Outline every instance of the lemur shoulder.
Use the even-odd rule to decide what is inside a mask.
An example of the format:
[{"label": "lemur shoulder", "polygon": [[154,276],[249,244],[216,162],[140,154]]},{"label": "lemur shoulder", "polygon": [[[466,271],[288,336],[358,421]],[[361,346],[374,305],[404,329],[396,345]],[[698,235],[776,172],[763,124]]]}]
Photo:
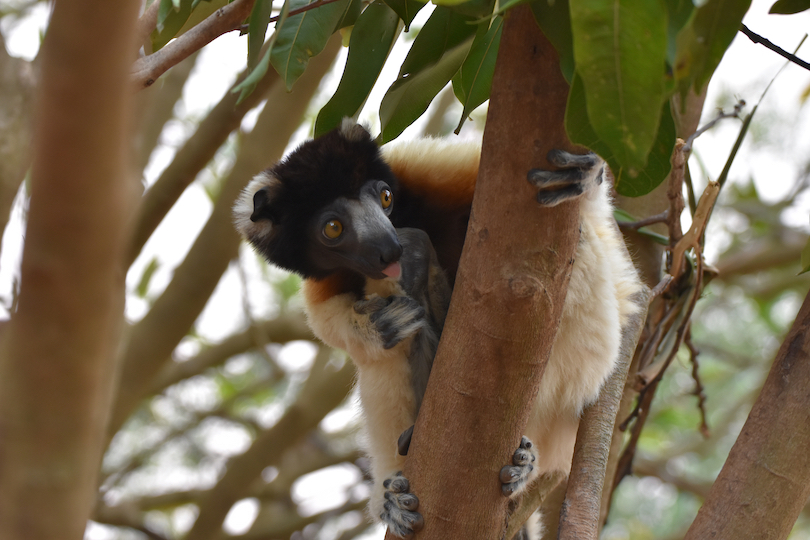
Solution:
[{"label": "lemur shoulder", "polygon": [[[359,392],[367,433],[366,449],[371,457],[374,488],[368,507],[372,518],[381,520],[400,537],[419,528],[418,500],[409,492],[407,480],[398,474],[405,462],[396,445],[401,434],[414,424],[443,324],[469,218],[480,153],[478,145],[425,138],[379,148],[366,130],[348,119],[336,130],[306,143],[251,181],[233,210],[238,231],[270,262],[301,275],[308,320],[316,335],[327,344],[346,350],[357,366]],[[537,201],[547,207],[575,197],[580,203],[581,233],[557,336],[524,435],[510,464],[501,471],[504,495],[512,495],[545,471],[569,471],[580,414],[585,406],[594,401],[617,359],[622,324],[635,308],[630,298],[640,286],[614,223],[607,182],[602,182],[604,163],[593,154],[581,156],[555,150],[548,158],[560,171],[531,170],[527,179],[538,188]]]}]

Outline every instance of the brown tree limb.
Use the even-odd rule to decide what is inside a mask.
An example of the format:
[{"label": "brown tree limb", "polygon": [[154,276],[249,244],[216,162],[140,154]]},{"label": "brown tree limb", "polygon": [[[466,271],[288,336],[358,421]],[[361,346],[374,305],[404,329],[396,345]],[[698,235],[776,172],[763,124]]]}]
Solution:
[{"label": "brown tree limb", "polygon": [[153,1],[150,6],[146,8],[142,15],[139,17],[136,28],[136,39],[138,45],[148,42],[150,38],[151,33],[156,29],[159,9],[161,2],[159,0]]},{"label": "brown tree limb", "polygon": [[134,261],[151,235],[188,186],[193,182],[197,175],[213,157],[231,133],[238,128],[245,115],[265,98],[267,93],[279,79],[277,72],[272,68],[258,83],[253,92],[237,105],[239,94],[231,91],[247,74],[242,74],[216,105],[200,123],[195,131],[177,152],[169,165],[161,173],[157,180],[145,193],[138,210],[132,244],[127,261],[130,265]]},{"label": "brown tree limb", "polygon": [[565,501],[562,507],[559,532],[560,538],[583,540],[597,540],[601,528],[600,513],[602,493],[614,426],[629,368],[645,322],[651,294],[646,287],[633,297],[633,302],[638,308],[623,327],[619,356],[616,366],[601,390],[598,400],[584,411],[579,427]]},{"label": "brown tree limb", "polygon": [[810,495],[810,415],[810,295],[807,296],[792,327],[777,354],[765,384],[727,460],[684,540],[755,538],[765,540],[785,539]]},{"label": "brown tree limb", "polygon": [[252,132],[243,136],[238,157],[222,186],[221,192],[210,217],[185,259],[175,271],[173,279],[145,317],[131,328],[123,351],[122,366],[122,379],[111,423],[111,430],[117,430],[136,405],[145,395],[154,378],[170,358],[171,352],[187,333],[202,310],[229,263],[238,253],[239,239],[232,224],[232,205],[251,177],[280,158],[290,137],[297,127],[323,75],[329,68],[339,47],[339,41],[333,38],[323,53],[312,59],[308,70],[297,83],[295,91],[287,93],[283,84],[275,85],[267,104],[259,116]]},{"label": "brown tree limb", "polygon": [[135,23],[139,4],[138,0],[64,0],[55,4],[41,52],[41,78],[38,90],[31,184],[32,195],[21,269],[21,287],[18,308],[4,332],[0,350],[0,538],[34,540],[81,539],[96,498],[96,480],[104,443],[104,433],[115,382],[115,354],[123,318],[124,270],[121,264],[133,195],[128,175],[127,152],[131,107],[127,68],[133,48]]},{"label": "brown tree limb", "polygon": [[521,438],[557,330],[578,237],[578,203],[538,209],[533,190],[525,180],[528,169],[547,166],[546,155],[551,148],[573,149],[562,127],[568,86],[561,74],[556,51],[543,36],[527,6],[520,6],[507,13],[498,55],[473,207],[449,313],[415,430],[405,469],[425,523],[419,538],[500,538],[506,529],[507,499],[502,496],[497,472],[509,460]]},{"label": "brown tree limb", "polygon": [[[152,383],[147,393],[155,394],[172,385],[184,379],[197,375],[214,366],[221,364],[229,358],[247,351],[255,347],[255,328],[251,327],[225,339],[221,342],[201,351],[198,355],[183,362],[167,361]],[[306,323],[303,314],[287,314],[282,318],[257,323],[262,332],[270,343],[284,343],[296,340],[314,340],[314,336]]]},{"label": "brown tree limb", "polygon": [[199,516],[185,540],[209,540],[218,538],[222,523],[232,505],[247,494],[252,483],[259,477],[263,469],[278,462],[284,452],[298,441],[321,421],[324,416],[344,400],[351,390],[354,374],[353,365],[347,361],[339,371],[329,366],[330,349],[321,347],[309,376],[296,400],[273,427],[259,435],[248,450],[230,461],[225,472],[214,488],[203,496],[199,504]]},{"label": "brown tree limb", "polygon": [[173,118],[175,106],[182,96],[185,84],[196,63],[199,51],[170,69],[160,85],[155,85],[144,91],[137,94],[137,122],[136,131],[133,141],[135,149],[135,171],[143,171],[159,141],[162,132],[167,122]]},{"label": "brown tree limb", "polygon": [[[132,67],[131,75],[132,83],[137,90],[150,86],[167,70],[223,34],[235,30],[239,30],[242,21],[248,17],[256,0],[236,0],[220,8],[202,22],[189,30],[181,36],[175,39],[159,50],[147,56],[139,58]],[[147,27],[146,23],[152,21],[144,21],[143,29]]]},{"label": "brown tree limb", "polygon": [[521,495],[517,509],[508,516],[508,525],[503,538],[510,540],[515,537],[532,514],[545,502],[547,497],[555,490],[560,483],[564,481],[565,475],[559,471],[555,471],[544,475],[539,478]]},{"label": "brown tree limb", "polygon": [[30,152],[33,122],[32,97],[36,85],[34,70],[32,64],[21,59],[11,57],[7,52],[2,35],[0,35],[0,238],[2,238],[14,201],[26,172],[30,165]]}]

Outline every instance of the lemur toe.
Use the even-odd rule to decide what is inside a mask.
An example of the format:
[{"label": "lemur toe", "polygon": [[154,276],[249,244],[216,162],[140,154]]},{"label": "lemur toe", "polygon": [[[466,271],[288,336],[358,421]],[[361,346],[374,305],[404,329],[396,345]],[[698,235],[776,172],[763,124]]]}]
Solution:
[{"label": "lemur toe", "polygon": [[582,155],[574,154],[561,150],[551,150],[547,156],[548,162],[561,169],[552,171],[541,169],[532,169],[527,174],[527,180],[538,188],[537,199],[538,203],[545,206],[554,206],[564,201],[578,197],[593,186],[601,183],[604,164],[596,154],[591,153]]},{"label": "lemur toe", "polygon": [[391,349],[405,339],[415,334],[425,325],[425,309],[413,298],[402,296],[396,296],[388,299],[388,304],[370,314],[369,319],[375,325],[382,340],[384,349]]},{"label": "lemur toe", "polygon": [[502,484],[501,488],[504,495],[508,497],[520,490],[527,484],[534,469],[533,463],[536,461],[536,455],[533,444],[527,437],[523,436],[520,444],[513,454],[512,461],[512,465],[506,465],[500,470],[499,478]]},{"label": "lemur toe", "polygon": [[385,502],[383,506],[383,511],[380,517],[392,533],[401,538],[408,538],[423,528],[424,521],[421,515],[417,511],[419,504],[418,498],[409,491],[410,487],[407,479],[399,472],[383,482]]}]

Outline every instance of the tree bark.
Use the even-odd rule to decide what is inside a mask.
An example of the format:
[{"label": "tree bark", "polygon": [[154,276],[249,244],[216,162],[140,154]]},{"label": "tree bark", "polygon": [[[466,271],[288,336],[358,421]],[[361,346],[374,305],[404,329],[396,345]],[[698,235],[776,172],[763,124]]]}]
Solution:
[{"label": "tree bark", "polygon": [[128,68],[134,48],[134,30],[139,4],[138,0],[62,0],[56,3],[41,54],[42,67],[33,151],[32,194],[21,268],[21,287],[18,308],[3,335],[0,354],[0,538],[10,540],[81,539],[96,498],[96,482],[115,377],[115,351],[123,315],[124,286],[123,249],[134,184],[128,177],[127,155],[131,102]]},{"label": "tree bark", "polygon": [[568,87],[560,71],[556,51],[542,34],[527,5],[507,13],[494,77],[477,187],[468,231],[448,317],[415,431],[405,472],[419,501],[425,525],[418,538],[501,538],[506,528],[507,499],[502,495],[498,475],[518,445],[558,328],[578,235],[578,203],[565,203],[553,208],[539,208],[525,174],[533,167],[550,167],[545,156],[551,148],[573,149],[562,127]]},{"label": "tree bark", "polygon": [[810,495],[810,374],[810,295],[808,295],[778,353],[762,390],[725,464],[684,540],[711,539],[744,539],[773,540],[787,538],[798,516]]}]

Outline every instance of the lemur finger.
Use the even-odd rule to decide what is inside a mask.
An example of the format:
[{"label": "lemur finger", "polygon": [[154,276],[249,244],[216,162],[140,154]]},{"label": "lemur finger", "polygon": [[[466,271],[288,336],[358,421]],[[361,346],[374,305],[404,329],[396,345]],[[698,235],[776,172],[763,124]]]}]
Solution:
[{"label": "lemur finger", "polygon": [[407,456],[409,448],[411,442],[414,429],[415,425],[412,425],[403,432],[399,437],[397,443],[398,453],[403,456]]},{"label": "lemur finger", "polygon": [[363,315],[367,315],[371,313],[377,312],[390,304],[391,300],[390,298],[384,298],[375,294],[368,298],[354,302],[353,308],[356,313]]},{"label": "lemur finger", "polygon": [[417,511],[419,504],[418,498],[413,494],[409,492],[410,487],[408,480],[398,471],[396,474],[386,479],[383,483],[385,489],[384,496],[385,500],[380,518],[397,537],[407,538],[422,529],[424,522],[422,516]]},{"label": "lemur finger", "polygon": [[601,160],[595,153],[591,152],[584,154],[575,154],[559,149],[552,149],[547,155],[547,160],[555,166],[562,168],[567,168],[574,167],[584,169],[589,169],[595,167]]},{"label": "lemur finger", "polygon": [[503,495],[508,497],[520,490],[529,482],[534,468],[532,464],[536,459],[536,455],[534,446],[530,440],[524,436],[521,440],[520,444],[513,454],[512,459],[512,465],[506,465],[500,470],[499,479],[502,483],[501,487]]},{"label": "lemur finger", "polygon": [[549,189],[557,187],[563,187],[572,185],[585,179],[587,171],[579,168],[571,168],[567,169],[555,170],[554,171],[539,169],[531,169],[527,174],[527,180],[538,188],[545,188]]}]

